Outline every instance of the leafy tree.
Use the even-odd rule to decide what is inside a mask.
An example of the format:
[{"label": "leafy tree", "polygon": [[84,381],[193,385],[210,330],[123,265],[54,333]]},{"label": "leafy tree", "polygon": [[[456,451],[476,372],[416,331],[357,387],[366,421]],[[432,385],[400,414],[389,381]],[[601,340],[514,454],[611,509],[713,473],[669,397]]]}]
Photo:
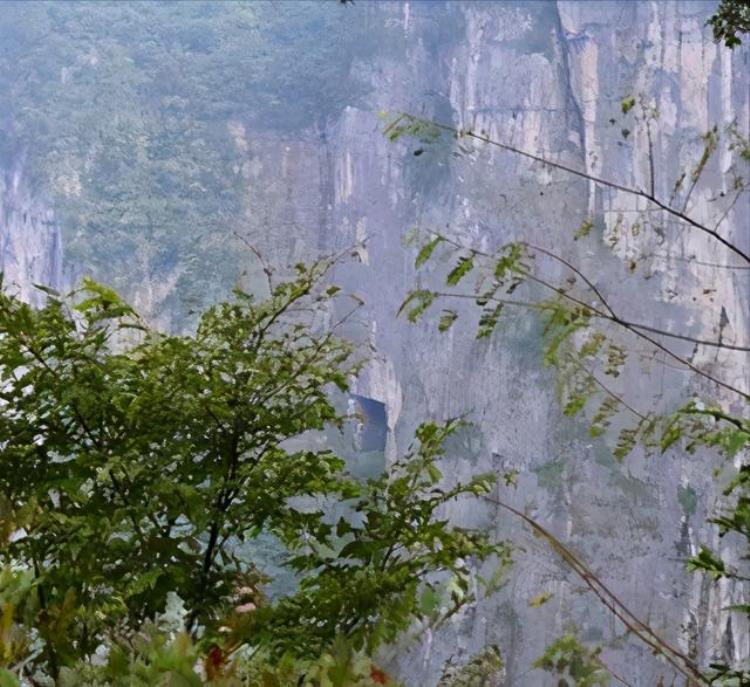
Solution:
[{"label": "leafy tree", "polygon": [[[204,657],[207,678],[229,676],[249,647],[272,666],[311,666],[341,641],[359,655],[372,655],[383,642],[392,642],[414,622],[447,617],[470,599],[470,562],[508,554],[507,546],[492,544],[485,534],[450,526],[439,514],[449,500],[488,493],[492,480],[486,475],[461,484],[447,484],[438,466],[445,440],[461,423],[422,424],[411,451],[380,477],[364,482],[352,478],[342,460],[307,437],[343,425],[332,391],[343,392],[362,362],[354,346],[323,325],[339,289],[325,279],[333,259],[325,259],[308,268],[299,265],[295,280],[272,286],[270,297],[262,302],[243,292],[205,312],[192,335],[165,335],[148,327],[114,291],[90,281],[67,297],[48,290],[46,305],[38,311],[6,291],[0,294],[0,528],[2,543],[0,667],[25,676],[38,671],[74,684],[78,664],[103,651],[109,656],[103,675],[132,675],[135,684],[156,684],[155,674],[192,674],[196,657]],[[285,566],[296,574],[297,589],[275,600],[262,593],[267,580],[257,559],[240,553],[239,544],[272,535],[288,554]]]},{"label": "leafy tree", "polygon": [[707,22],[712,27],[715,41],[722,41],[730,49],[740,45],[742,41],[737,34],[750,32],[750,2],[746,0],[721,0],[715,14],[711,16]]}]

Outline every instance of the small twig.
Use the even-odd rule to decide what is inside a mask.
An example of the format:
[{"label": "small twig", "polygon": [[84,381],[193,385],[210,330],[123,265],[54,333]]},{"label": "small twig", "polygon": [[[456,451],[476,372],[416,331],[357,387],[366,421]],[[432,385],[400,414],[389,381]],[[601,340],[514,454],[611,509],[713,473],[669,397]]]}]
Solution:
[{"label": "small twig", "polygon": [[718,228],[731,211],[737,202],[739,198],[747,189],[743,187],[738,190],[738,191],[732,201],[724,211],[716,223],[714,227],[714,231],[718,230]]},{"label": "small twig", "polygon": [[720,269],[735,270],[750,270],[750,265],[728,265],[699,260],[694,257],[686,257],[675,255],[656,253],[649,253],[651,254],[644,255],[643,258],[656,258],[666,260],[673,260],[682,261],[693,264]]},{"label": "small twig", "polygon": [[273,269],[267,264],[259,250],[244,237],[236,231],[232,231],[233,235],[245,244],[248,249],[255,255],[259,262],[266,277],[270,291],[273,292],[274,287],[273,280]]},{"label": "small twig", "polygon": [[593,283],[584,273],[567,260],[551,251],[535,245],[525,242],[521,242],[522,245],[525,245],[533,250],[540,252],[557,261],[564,265],[581,278],[592,291],[613,318],[617,317],[614,311],[597,287]]},{"label": "small twig", "polygon": [[696,679],[705,685],[711,683],[701,672],[691,659],[665,641],[625,606],[614,593],[609,590],[593,571],[589,568],[555,536],[535,520],[521,511],[496,498],[485,496],[484,499],[504,509],[525,521],[536,532],[544,538],[599,599],[629,630],[656,653],[660,655],[685,677],[689,679]]},{"label": "small twig", "polygon": [[634,687],[631,683],[626,680],[616,672],[602,659],[599,657],[595,659],[597,663],[613,677],[613,678],[626,687]]},{"label": "small twig", "polygon": [[459,137],[466,136],[512,153],[533,161],[565,172],[603,186],[642,198],[687,224],[705,233],[723,245],[732,252],[740,256],[745,262],[750,263],[750,255],[712,229],[686,214],[685,210],[679,210],[658,199],[654,194],[590,174],[589,173],[529,152],[512,145],[491,139],[487,136],[468,130],[460,130],[453,126],[440,123],[407,115],[414,121],[421,121],[442,130],[450,132]]},{"label": "small twig", "polygon": [[646,119],[646,128],[648,143],[648,156],[650,179],[650,194],[653,198],[655,195],[655,179],[654,164],[653,145],[650,122],[648,116]]}]

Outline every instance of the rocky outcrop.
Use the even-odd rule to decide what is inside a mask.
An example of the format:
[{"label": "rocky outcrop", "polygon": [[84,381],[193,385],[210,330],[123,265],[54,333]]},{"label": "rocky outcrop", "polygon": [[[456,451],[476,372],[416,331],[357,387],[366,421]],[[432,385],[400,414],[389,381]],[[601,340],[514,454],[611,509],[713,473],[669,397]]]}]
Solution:
[{"label": "rocky outcrop", "polygon": [[63,260],[61,230],[55,219],[54,211],[39,194],[33,193],[23,173],[23,166],[19,164],[0,171],[0,268],[6,285],[25,300],[35,303],[41,303],[43,293],[33,285],[38,284],[58,289],[63,285]]},{"label": "rocky outcrop", "polygon": [[[518,236],[559,250],[590,274],[622,313],[706,337],[718,337],[722,307],[733,341],[747,341],[748,273],[714,266],[736,264],[720,245],[661,217],[638,236],[623,232],[620,215],[648,209],[632,197],[528,163],[503,151],[466,144],[446,151],[432,148],[415,158],[416,142],[394,146],[381,137],[377,110],[406,110],[472,129],[587,172],[636,188],[650,188],[648,131],[622,116],[621,101],[630,94],[656,104],[659,118],[651,122],[656,194],[667,199],[678,176],[701,156],[700,136],[712,126],[748,122],[748,93],[735,85],[747,81],[746,50],[732,53],[714,44],[704,24],[712,3],[447,3],[412,2],[379,7],[384,22],[401,23],[405,54],[360,66],[373,86],[370,107],[351,107],[328,129],[315,154],[323,169],[316,181],[328,215],[310,248],[334,250],[368,236],[366,261],[341,269],[340,278],[364,297],[377,349],[392,371],[391,395],[364,377],[357,391],[399,409],[393,442],[403,449],[420,419],[468,414],[478,425],[454,445],[449,472],[457,478],[482,470],[519,470],[518,488],[504,497],[532,513],[583,555],[629,608],[702,663],[748,656],[748,627],[739,615],[731,620],[718,609],[743,600],[731,584],[716,584],[686,572],[684,560],[702,543],[723,547],[731,559],[733,542],[720,543],[705,521],[717,502],[709,454],[689,456],[676,452],[654,459],[638,453],[619,465],[604,442],[590,439],[581,425],[560,415],[552,372],[541,370],[536,323],[525,316],[511,319],[490,344],[475,341],[470,327],[456,328],[438,338],[433,321],[411,326],[393,318],[400,301],[418,279],[399,241],[409,227],[440,228],[476,245],[492,247]],[[499,510],[462,512],[458,506],[452,517],[467,523],[487,525],[524,547],[502,593],[481,601],[443,633],[435,633],[399,663],[412,684],[424,684],[447,659],[464,657],[493,642],[503,648],[511,685],[545,684],[545,678],[528,667],[550,641],[574,625],[583,639],[605,645],[606,662],[636,685],[670,684],[672,671],[638,643],[618,641],[627,633],[542,543],[519,535],[519,524]],[[623,389],[668,408],[691,392],[688,376],[667,366],[654,364],[622,381]],[[720,216],[726,206],[711,200],[729,183],[732,160],[722,156],[704,170],[704,185],[693,196],[690,210],[703,219]],[[700,350],[694,358],[747,385],[745,358]],[[726,216],[721,231],[747,245],[748,208],[737,206]],[[572,234],[589,215],[601,221],[601,239],[573,243]],[[260,159],[274,169],[280,145],[272,145]],[[539,610],[527,602],[543,590],[553,598]],[[640,278],[632,279],[627,265],[637,258]]]},{"label": "rocky outcrop", "polygon": [[[389,43],[375,59],[344,56],[371,89],[368,100],[351,104],[323,128],[297,133],[250,130],[243,121],[226,123],[246,161],[240,170],[247,190],[240,232],[275,268],[368,240],[355,259],[338,270],[336,279],[367,302],[350,331],[378,352],[353,391],[386,405],[389,457],[407,447],[420,420],[466,415],[477,424],[453,441],[444,468],[455,480],[485,470],[518,471],[518,486],[503,497],[535,516],[583,556],[630,609],[701,662],[750,656],[750,632],[744,619],[720,611],[743,600],[738,589],[687,573],[684,561],[702,542],[723,548],[729,557],[742,554],[705,523],[719,496],[711,472],[716,457],[675,452],[657,458],[638,453],[619,464],[604,441],[591,439],[582,423],[563,417],[554,391],[555,374],[541,366],[538,322],[527,315],[511,314],[491,341],[477,342],[471,326],[456,327],[439,337],[433,320],[412,325],[394,316],[407,291],[431,273],[417,276],[401,237],[410,227],[437,228],[488,249],[518,237],[558,250],[590,274],[623,314],[667,328],[689,326],[692,335],[748,341],[750,271],[733,269],[731,257],[717,242],[657,215],[641,232],[625,231],[622,218],[647,209],[645,201],[524,160],[502,150],[468,144],[431,146],[417,157],[412,142],[389,143],[383,136],[379,110],[403,110],[475,130],[591,174],[669,198],[675,180],[701,156],[700,134],[736,121],[746,136],[749,117],[747,45],[732,52],[714,44],[704,23],[715,2],[450,2],[410,1],[349,6],[352,20],[390,29]],[[583,640],[603,645],[606,663],[640,687],[673,683],[670,667],[626,636],[625,628],[592,597],[546,545],[525,533],[519,523],[492,506],[464,511],[459,504],[450,514],[457,522],[488,527],[523,547],[503,589],[413,646],[400,648],[396,664],[408,685],[434,685],[446,660],[461,663],[486,645],[501,647],[509,686],[545,685],[547,676],[528,667],[550,641],[574,626]],[[50,213],[26,190],[16,172],[6,174],[0,194],[0,266],[29,293],[32,280],[55,284],[61,279],[59,233]],[[671,406],[694,391],[685,373],[648,359],[641,370],[618,381],[624,391]],[[732,155],[726,151],[712,158],[690,208],[702,220],[722,215],[727,206]],[[714,367],[736,385],[749,384],[746,358],[700,349],[693,361]],[[726,213],[720,232],[747,246],[750,240],[748,204],[738,203]],[[621,100],[633,94],[659,109],[649,132],[622,115]],[[575,243],[571,236],[587,217],[596,217],[599,236]],[[250,251],[245,286],[258,285],[265,275]],[[136,302],[150,304],[155,285],[132,285]],[[540,609],[527,603],[542,591],[552,596]],[[637,260],[636,279],[627,268]],[[652,181],[648,150],[655,161]]]}]

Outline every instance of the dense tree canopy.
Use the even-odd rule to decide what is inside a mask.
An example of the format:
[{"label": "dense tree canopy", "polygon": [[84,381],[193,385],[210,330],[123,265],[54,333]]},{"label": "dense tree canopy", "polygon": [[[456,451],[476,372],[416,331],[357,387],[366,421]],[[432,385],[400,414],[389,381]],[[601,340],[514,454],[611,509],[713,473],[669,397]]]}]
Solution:
[{"label": "dense tree canopy", "polygon": [[[336,410],[332,390],[345,391],[360,362],[355,348],[321,325],[338,288],[323,281],[330,260],[300,268],[297,280],[275,286],[269,299],[260,303],[243,293],[206,311],[193,335],[171,336],[148,329],[114,292],[90,281],[68,298],[49,292],[46,306],[38,311],[6,292],[0,296],[0,532],[3,539],[0,599],[5,629],[0,637],[0,664],[19,672],[41,670],[57,678],[110,643],[129,643],[146,622],[178,614],[178,629],[200,638],[204,652],[213,646],[217,677],[230,654],[248,645],[273,663],[283,657],[312,662],[339,641],[368,654],[409,628],[413,621],[452,613],[470,598],[469,563],[508,553],[481,533],[453,527],[440,517],[441,506],[458,496],[488,493],[494,481],[487,475],[464,484],[444,483],[438,464],[444,441],[460,423],[422,425],[413,450],[381,476],[365,483],[352,477],[339,457],[317,446],[311,435],[346,421]],[[271,535],[288,554],[283,565],[296,574],[296,590],[275,600],[264,596],[265,576],[257,556],[239,553],[239,543]],[[110,649],[115,673],[130,659]],[[193,655],[167,642],[163,650]]]}]

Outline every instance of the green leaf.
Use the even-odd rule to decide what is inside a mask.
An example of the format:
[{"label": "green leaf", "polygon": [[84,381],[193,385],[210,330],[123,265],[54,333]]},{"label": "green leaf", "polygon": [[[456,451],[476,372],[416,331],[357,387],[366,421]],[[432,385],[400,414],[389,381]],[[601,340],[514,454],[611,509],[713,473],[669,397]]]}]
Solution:
[{"label": "green leaf", "polygon": [[438,330],[441,332],[444,332],[451,328],[454,323],[458,317],[458,315],[455,311],[451,310],[443,310],[438,326]]},{"label": "green leaf", "polygon": [[504,303],[501,302],[496,304],[494,308],[487,309],[483,310],[480,316],[477,334],[477,339],[480,339],[490,337],[494,332],[500,317],[504,308]]},{"label": "green leaf", "polygon": [[635,97],[630,96],[623,99],[621,103],[621,109],[623,114],[626,114],[635,106],[636,102]]},{"label": "green leaf", "polygon": [[4,668],[0,668],[0,687],[20,687],[20,683],[17,677],[12,674],[11,672]]},{"label": "green leaf", "polygon": [[716,579],[729,576],[725,566],[724,562],[706,547],[701,547],[699,553],[688,561],[688,569],[693,571],[698,570],[708,573]]},{"label": "green leaf", "polygon": [[422,314],[427,310],[434,301],[436,297],[434,293],[428,290],[419,289],[410,293],[401,305],[398,311],[397,316],[409,308],[407,315],[408,320],[413,323],[417,321]]},{"label": "green leaf", "polygon": [[533,597],[527,602],[530,607],[536,608],[540,607],[547,603],[553,596],[553,592],[543,592]]},{"label": "green leaf", "polygon": [[606,339],[605,335],[598,332],[594,332],[579,349],[579,354],[581,358],[586,358],[596,356],[601,349]]},{"label": "green leaf", "polygon": [[420,610],[423,615],[428,616],[432,614],[438,607],[440,603],[440,596],[432,586],[426,585],[423,591],[420,600]]},{"label": "green leaf", "polygon": [[726,442],[726,450],[729,456],[734,456],[747,445],[750,445],[750,433],[739,430],[740,431],[731,431]]},{"label": "green leaf", "polygon": [[594,221],[590,218],[586,218],[582,223],[574,235],[574,240],[587,237],[590,233],[594,226]]},{"label": "green leaf", "polygon": [[638,429],[626,428],[620,431],[613,454],[618,460],[622,460],[632,452],[636,444],[638,436]]},{"label": "green leaf", "polygon": [[419,252],[415,261],[415,267],[418,268],[425,264],[430,258],[437,247],[444,239],[440,236],[436,236],[425,244],[422,247]]},{"label": "green leaf", "polygon": [[467,274],[473,270],[474,266],[473,256],[469,255],[460,257],[456,265],[449,273],[446,279],[446,284],[450,286],[456,286]]}]

